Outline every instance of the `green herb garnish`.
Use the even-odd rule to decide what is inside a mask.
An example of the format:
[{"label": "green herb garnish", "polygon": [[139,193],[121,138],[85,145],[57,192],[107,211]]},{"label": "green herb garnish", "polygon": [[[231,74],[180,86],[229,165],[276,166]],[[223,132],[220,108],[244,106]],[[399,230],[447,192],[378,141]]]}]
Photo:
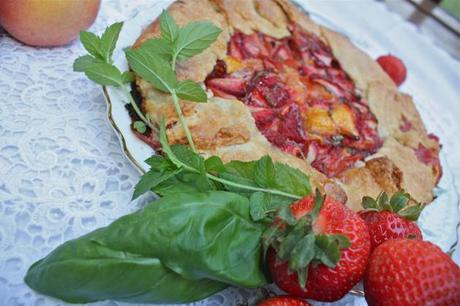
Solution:
[{"label": "green herb garnish", "polygon": [[151,157],[146,162],[151,166],[151,170],[144,174],[136,186],[133,196],[135,198],[150,190],[162,196],[173,194],[186,190],[190,192],[198,191],[221,190],[236,192],[250,198],[250,212],[253,220],[258,221],[263,219],[268,215],[275,212],[280,208],[311,193],[309,178],[300,171],[280,163],[274,163],[268,155],[256,161],[245,162],[239,161],[233,161],[225,165],[220,158],[216,156],[205,159],[199,154],[194,152],[184,145],[169,145],[166,136],[164,122],[160,126],[160,142],[162,146],[163,156],[157,155]]},{"label": "green herb garnish", "polygon": [[[150,39],[137,49],[129,49],[125,51],[127,60],[131,68],[134,72],[153,85],[156,89],[171,95],[174,106],[192,151],[196,151],[193,139],[179,104],[179,99],[196,102],[207,102],[207,95],[203,88],[197,83],[191,80],[178,81],[175,73],[176,61],[185,60],[207,49],[217,38],[221,32],[219,28],[208,22],[191,22],[183,27],[179,27],[170,15],[165,10],[160,17],[161,38]],[[144,133],[148,127],[157,132],[156,126],[144,115],[135,102],[125,84],[132,82],[133,77],[130,71],[121,72],[113,63],[112,57],[123,23],[115,23],[106,29],[101,37],[86,31],[81,32],[80,39],[89,54],[78,58],[74,64],[74,70],[83,72],[93,81],[103,86],[114,86],[122,89],[136,113],[141,120],[134,123],[133,127],[140,133]]]}]

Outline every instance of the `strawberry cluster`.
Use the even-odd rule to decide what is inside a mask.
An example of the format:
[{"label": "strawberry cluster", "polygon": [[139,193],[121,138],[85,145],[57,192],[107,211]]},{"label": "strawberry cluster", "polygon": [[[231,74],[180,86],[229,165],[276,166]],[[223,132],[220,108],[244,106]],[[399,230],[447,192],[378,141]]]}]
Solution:
[{"label": "strawberry cluster", "polygon": [[365,297],[369,305],[460,305],[460,269],[449,256],[432,243],[423,240],[422,234],[416,222],[424,206],[413,202],[409,194],[399,191],[389,197],[384,191],[375,199],[368,197],[363,198],[363,210],[357,213],[351,210],[343,204],[329,197],[323,198],[317,190],[316,195],[305,198],[291,204],[289,209],[279,212],[263,237],[269,271],[274,282],[290,295],[268,299],[260,304],[265,306],[284,305],[310,305],[300,299],[310,299],[329,302],[339,300],[351,290],[359,281],[363,280]]}]

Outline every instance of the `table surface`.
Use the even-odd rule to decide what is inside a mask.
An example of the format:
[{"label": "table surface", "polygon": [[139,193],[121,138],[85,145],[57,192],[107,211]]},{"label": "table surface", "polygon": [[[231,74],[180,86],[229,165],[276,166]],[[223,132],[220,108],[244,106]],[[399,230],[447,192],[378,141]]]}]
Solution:
[{"label": "table surface", "polygon": [[[79,42],[75,41],[67,46],[50,49],[31,48],[14,40],[0,29],[0,305],[62,305],[62,302],[33,293],[22,281],[28,266],[65,241],[107,224],[119,217],[139,208],[145,201],[130,202],[133,187],[139,178],[139,174],[122,153],[118,140],[106,118],[106,105],[100,88],[88,80],[83,75],[72,72],[73,59],[85,52]],[[143,9],[152,5],[152,0],[105,0],[97,19],[90,31],[101,32],[108,25],[116,21],[127,20]],[[444,135],[459,135],[448,131],[460,129],[460,99],[446,120],[445,134],[441,131],[441,141]],[[449,158],[455,178],[460,178],[459,148],[458,139],[448,139],[447,149],[453,154]],[[246,293],[242,291],[235,291],[214,299],[214,305],[231,305],[236,303],[228,297],[242,299]],[[450,72],[460,68],[456,61]],[[100,305],[118,305],[112,302],[104,302]],[[457,86],[456,99],[460,96]],[[460,190],[457,179],[456,189]]]}]

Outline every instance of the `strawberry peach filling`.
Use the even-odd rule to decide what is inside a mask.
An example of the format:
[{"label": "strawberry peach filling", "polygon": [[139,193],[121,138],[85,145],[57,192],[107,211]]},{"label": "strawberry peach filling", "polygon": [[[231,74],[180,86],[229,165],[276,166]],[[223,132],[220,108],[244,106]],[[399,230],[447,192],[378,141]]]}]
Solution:
[{"label": "strawberry peach filling", "polygon": [[382,143],[377,131],[376,117],[370,111],[367,103],[358,93],[353,82],[342,69],[332,53],[331,49],[313,34],[302,31],[297,25],[290,25],[290,37],[279,39],[260,33],[249,35],[237,32],[230,38],[227,57],[223,60],[218,60],[214,68],[205,81],[207,86],[216,96],[240,100],[249,107],[259,130],[270,142],[284,151],[304,159],[318,170],[330,177],[336,176],[367,156],[376,152]]}]

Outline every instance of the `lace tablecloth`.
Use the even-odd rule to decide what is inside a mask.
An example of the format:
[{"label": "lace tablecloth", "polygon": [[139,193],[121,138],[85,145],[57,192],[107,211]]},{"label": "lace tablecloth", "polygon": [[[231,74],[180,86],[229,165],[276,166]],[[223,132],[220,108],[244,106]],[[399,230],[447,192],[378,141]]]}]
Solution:
[{"label": "lace tablecloth", "polygon": [[[0,305],[63,305],[60,301],[36,294],[23,284],[23,278],[29,265],[48,253],[59,244],[109,223],[120,216],[138,209],[143,203],[130,201],[133,187],[140,175],[122,153],[118,140],[106,119],[106,106],[101,90],[82,75],[72,72],[72,61],[84,51],[77,40],[67,46],[50,49],[41,49],[24,46],[11,38],[0,28]],[[103,0],[99,16],[90,31],[101,32],[106,26],[116,21],[127,20],[143,9],[152,5],[153,0]],[[230,289],[199,305],[233,305],[246,301],[251,292],[244,290]],[[446,122],[452,126],[441,129],[444,133],[440,138],[455,142],[447,136],[458,137],[458,121],[452,120],[452,113]],[[458,157],[452,157],[456,178],[460,172]],[[458,143],[454,144],[450,152],[458,152]],[[113,302],[103,302],[99,305],[119,305]],[[352,302],[349,296],[344,302]],[[454,113],[458,111],[458,103]]]}]

